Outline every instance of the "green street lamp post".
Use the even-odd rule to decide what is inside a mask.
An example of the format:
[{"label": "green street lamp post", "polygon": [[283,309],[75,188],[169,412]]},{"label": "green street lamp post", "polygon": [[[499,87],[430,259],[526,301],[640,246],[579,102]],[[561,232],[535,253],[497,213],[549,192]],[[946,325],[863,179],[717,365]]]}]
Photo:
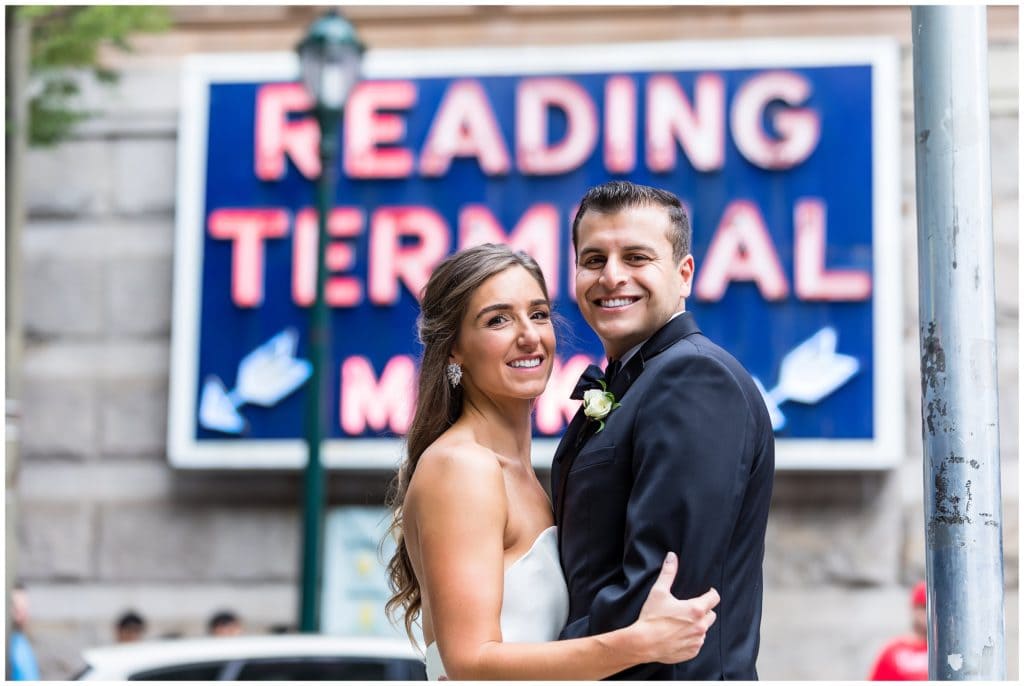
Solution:
[{"label": "green street lamp post", "polygon": [[333,10],[315,21],[297,47],[303,82],[314,102],[314,112],[321,134],[319,148],[321,169],[316,188],[318,219],[318,233],[315,300],[310,314],[309,341],[312,370],[309,382],[305,432],[308,458],[304,474],[303,497],[303,540],[299,629],[303,632],[317,632],[320,628],[320,596],[323,556],[323,526],[325,503],[324,472],[321,453],[327,405],[324,380],[330,354],[330,319],[325,299],[327,226],[335,180],[334,167],[343,108],[349,94],[359,78],[361,60],[364,49],[350,23]]}]

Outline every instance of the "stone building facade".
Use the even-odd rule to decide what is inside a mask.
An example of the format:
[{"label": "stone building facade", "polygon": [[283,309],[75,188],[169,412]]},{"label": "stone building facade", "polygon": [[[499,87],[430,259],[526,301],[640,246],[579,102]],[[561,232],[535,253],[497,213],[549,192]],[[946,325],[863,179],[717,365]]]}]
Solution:
[{"label": "stone building facade", "polygon": [[[99,113],[59,147],[29,151],[24,189],[28,218],[22,239],[24,343],[21,369],[20,469],[16,481],[17,537],[6,545],[33,598],[32,634],[46,678],[67,678],[79,667],[81,648],[111,641],[114,617],[127,606],[139,609],[152,623],[151,633],[200,634],[204,619],[221,606],[236,608],[253,631],[295,622],[299,557],[299,476],[293,473],[177,471],[167,464],[166,443],[180,59],[189,52],[289,51],[317,12],[312,7],[173,7],[174,25],[168,33],[136,37],[132,55],[111,52],[106,59],[123,73],[118,87],[88,84],[83,97]],[[383,48],[800,37],[887,36],[898,40],[901,50],[901,171],[905,457],[898,468],[883,472],[779,472],[767,542],[765,606],[759,671],[764,679],[862,679],[884,639],[908,629],[907,589],[924,571],[910,10],[890,7],[428,7],[359,7],[346,11],[368,45]],[[1018,23],[1016,7],[989,9],[991,118],[1006,601],[1008,677],[1018,678]],[[380,504],[387,475],[345,472],[329,478],[329,504]]]}]

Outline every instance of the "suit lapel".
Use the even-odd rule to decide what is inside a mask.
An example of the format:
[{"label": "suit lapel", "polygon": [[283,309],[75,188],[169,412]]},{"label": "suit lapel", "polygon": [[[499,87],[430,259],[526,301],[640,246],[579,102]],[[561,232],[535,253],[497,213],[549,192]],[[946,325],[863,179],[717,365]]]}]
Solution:
[{"label": "suit lapel", "polygon": [[[643,371],[648,361],[681,339],[700,331],[691,312],[684,312],[659,329],[622,368],[610,384],[609,390],[615,397],[617,402],[621,402],[629,389]],[[588,421],[581,408],[571,422],[557,448],[552,464],[552,488],[555,499],[555,517],[556,523],[561,521],[568,474],[576,457],[585,443],[597,431],[598,422]]]},{"label": "suit lapel", "polygon": [[559,443],[552,461],[552,494],[555,499],[554,509],[556,523],[560,521],[561,513],[562,496],[568,470],[578,450],[581,434],[588,422],[581,406],[572,420]]},{"label": "suit lapel", "polygon": [[681,339],[700,331],[691,313],[684,312],[657,331],[623,367],[613,380],[609,389],[615,397],[620,403],[628,390],[640,375],[649,361]]}]

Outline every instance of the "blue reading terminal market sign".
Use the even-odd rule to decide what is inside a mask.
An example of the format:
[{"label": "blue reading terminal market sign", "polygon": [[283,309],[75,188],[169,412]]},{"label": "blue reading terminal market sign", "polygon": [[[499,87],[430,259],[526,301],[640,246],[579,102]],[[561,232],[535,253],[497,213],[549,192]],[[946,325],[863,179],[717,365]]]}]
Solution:
[{"label": "blue reading terminal market sign", "polygon": [[[369,51],[364,62],[364,79],[350,95],[342,125],[335,200],[328,224],[326,297],[332,321],[328,437],[323,459],[329,468],[390,469],[398,463],[415,400],[417,296],[439,261],[458,249],[485,242],[505,242],[536,257],[546,275],[554,305],[565,321],[548,390],[535,404],[534,464],[545,468],[578,403],[567,397],[585,366],[604,362],[601,347],[575,306],[570,224],[580,197],[590,186],[620,178],[669,189],[682,199],[693,222],[694,289],[686,304],[705,333],[735,355],[760,383],[776,432],[779,469],[875,469],[893,466],[902,458],[902,401],[897,47],[888,40],[870,40],[698,42],[453,50]],[[191,55],[184,63],[179,156],[174,315],[168,453],[173,465],[185,468],[300,468],[306,456],[302,435],[305,384],[310,372],[306,321],[314,294],[317,239],[314,182],[319,174],[318,132],[293,54]]]}]

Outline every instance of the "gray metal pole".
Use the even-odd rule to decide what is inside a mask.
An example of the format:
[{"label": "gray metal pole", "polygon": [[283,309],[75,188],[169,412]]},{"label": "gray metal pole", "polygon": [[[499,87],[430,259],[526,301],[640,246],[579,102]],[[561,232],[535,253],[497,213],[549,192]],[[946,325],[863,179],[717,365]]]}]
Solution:
[{"label": "gray metal pole", "polygon": [[992,226],[986,13],[985,6],[920,6],[912,9],[919,278],[919,319],[921,344],[929,664],[931,680],[1005,680],[1003,585]]}]

